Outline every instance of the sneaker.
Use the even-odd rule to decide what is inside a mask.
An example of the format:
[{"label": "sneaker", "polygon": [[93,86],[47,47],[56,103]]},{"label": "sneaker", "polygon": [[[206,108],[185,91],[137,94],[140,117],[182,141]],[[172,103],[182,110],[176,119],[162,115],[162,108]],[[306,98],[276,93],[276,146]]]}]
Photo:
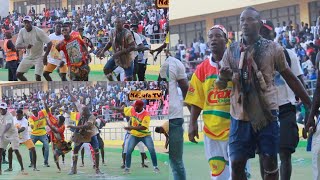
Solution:
[{"label": "sneaker", "polygon": [[28,166],[29,168],[33,167],[33,164],[31,164]]},{"label": "sneaker", "polygon": [[124,173],[125,174],[130,174],[131,173],[129,168],[125,168]]},{"label": "sneaker", "polygon": [[21,174],[24,175],[28,175],[28,173],[23,170],[21,170]]},{"label": "sneaker", "polygon": [[125,165],[123,165],[122,164],[121,169],[125,169]]},{"label": "sneaker", "polygon": [[11,168],[7,168],[9,169],[4,170],[4,172],[10,172],[14,170]]},{"label": "sneaker", "polygon": [[98,168],[96,171],[97,176],[98,175],[100,174],[100,175],[105,173],[101,172]]},{"label": "sneaker", "polygon": [[50,165],[49,164],[45,164],[42,166],[46,167],[50,167]]},{"label": "sneaker", "polygon": [[73,175],[78,173],[72,170],[70,170],[71,171],[67,174],[69,175]]},{"label": "sneaker", "polygon": [[148,166],[147,165],[142,163],[141,166],[142,164],[142,168],[148,168]]},{"label": "sneaker", "polygon": [[84,167],[84,166],[83,162],[80,166],[80,167]]},{"label": "sneaker", "polygon": [[34,168],[33,171],[41,171],[36,168]]},{"label": "sneaker", "polygon": [[160,173],[160,171],[158,167],[154,167],[154,172],[156,173]]}]

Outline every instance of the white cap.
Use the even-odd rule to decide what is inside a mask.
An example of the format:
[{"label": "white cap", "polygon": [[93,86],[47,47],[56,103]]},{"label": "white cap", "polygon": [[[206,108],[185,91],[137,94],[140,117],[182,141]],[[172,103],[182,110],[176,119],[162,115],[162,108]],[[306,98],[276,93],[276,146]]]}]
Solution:
[{"label": "white cap", "polygon": [[1,102],[0,105],[0,109],[7,109],[7,104],[3,102]]},{"label": "white cap", "polygon": [[25,16],[23,19],[23,21],[27,21],[32,22],[32,18],[29,16]]}]

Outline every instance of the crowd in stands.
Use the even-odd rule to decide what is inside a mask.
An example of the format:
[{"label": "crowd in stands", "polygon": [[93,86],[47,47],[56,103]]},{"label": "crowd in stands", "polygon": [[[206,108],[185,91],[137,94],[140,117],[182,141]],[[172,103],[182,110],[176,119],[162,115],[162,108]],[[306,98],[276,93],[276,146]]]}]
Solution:
[{"label": "crowd in stands", "polygon": [[[3,94],[2,97],[2,102],[7,102],[9,109],[22,109],[26,112],[30,111],[34,107],[39,107],[40,109],[44,109],[44,105],[41,100],[41,96],[46,96],[48,100],[47,102],[49,107],[58,107],[59,111],[54,113],[59,113],[67,116],[66,119],[70,118],[72,113],[77,111],[75,105],[71,102],[71,98],[68,94],[66,89],[70,89],[71,94],[79,99],[80,103],[89,107],[92,113],[96,114],[100,117],[107,121],[123,121],[123,116],[115,111],[109,110],[110,106],[120,107],[123,106],[130,106],[135,101],[129,101],[128,96],[129,92],[133,90],[161,90],[163,95],[161,100],[143,100],[145,105],[145,109],[149,111],[153,119],[161,119],[158,116],[168,115],[168,110],[169,106],[168,99],[168,90],[167,84],[163,82],[158,84],[159,83],[151,81],[149,82],[135,82],[120,82],[109,84],[99,82],[93,86],[82,84],[77,87],[66,87],[56,90],[50,89],[46,92],[35,89],[28,94],[16,95],[9,97]],[[55,92],[59,91],[59,93]]]},{"label": "crowd in stands", "polygon": [[[281,27],[280,23],[274,24],[276,25],[275,29],[276,37],[273,41],[280,43],[284,47],[288,49],[292,49],[296,54],[300,61],[301,66],[305,76],[305,80],[316,80],[316,69],[320,69],[320,63],[316,61],[316,56],[319,51],[320,45],[320,16],[317,21],[315,26],[310,26],[309,24],[301,22],[301,25],[294,25],[292,21],[288,22],[290,23],[283,22]],[[194,42],[189,46],[185,45],[182,40],[179,40],[177,45],[175,47],[175,57],[181,60],[185,65],[188,74],[190,78],[196,67],[199,64],[210,55],[210,51],[203,37],[199,35],[199,39],[194,39]],[[229,44],[233,42],[234,38],[229,38]],[[229,32],[229,34],[233,34],[229,37],[234,37],[234,32]]]},{"label": "crowd in stands", "polygon": [[68,22],[66,21],[73,22],[73,28],[75,29],[80,26],[84,28],[84,32],[85,36],[91,39],[98,39],[104,37],[108,37],[109,32],[114,28],[113,23],[117,15],[126,19],[128,23],[134,24],[138,24],[138,32],[141,32],[151,39],[151,43],[160,43],[160,33],[164,33],[164,24],[167,23],[168,17],[167,11],[163,9],[156,9],[156,7],[153,0],[134,0],[136,1],[125,0],[121,2],[117,1],[114,3],[110,3],[110,0],[106,0],[102,3],[90,4],[85,4],[81,7],[75,8],[74,6],[70,11],[66,8],[51,8],[53,9],[44,8],[41,12],[37,13],[33,7],[29,11],[27,14],[21,14],[16,11],[14,11],[6,17],[0,17],[0,27],[2,31],[0,33],[0,39],[3,39],[3,32],[6,30],[10,30],[15,33],[18,33],[23,24],[22,20],[25,15],[30,15],[33,19],[34,25],[39,27],[46,28],[52,28],[55,21]]}]

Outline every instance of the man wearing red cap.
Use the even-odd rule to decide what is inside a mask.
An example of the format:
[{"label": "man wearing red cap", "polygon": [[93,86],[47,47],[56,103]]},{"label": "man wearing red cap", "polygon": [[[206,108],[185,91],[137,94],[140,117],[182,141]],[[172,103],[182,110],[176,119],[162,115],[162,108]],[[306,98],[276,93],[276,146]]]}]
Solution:
[{"label": "man wearing red cap", "polygon": [[109,109],[114,110],[115,110],[123,112],[125,116],[131,117],[131,125],[123,129],[130,131],[131,136],[129,137],[129,141],[127,150],[126,155],[126,164],[125,162],[126,167],[124,173],[129,175],[130,171],[131,161],[131,156],[132,152],[137,144],[142,141],[146,146],[149,150],[154,168],[154,173],[159,173],[159,169],[157,166],[157,159],[152,138],[151,139],[151,134],[149,130],[150,122],[150,114],[143,108],[144,104],[145,103],[141,100],[137,100],[134,104],[134,105],[129,107],[119,108],[112,107]]}]

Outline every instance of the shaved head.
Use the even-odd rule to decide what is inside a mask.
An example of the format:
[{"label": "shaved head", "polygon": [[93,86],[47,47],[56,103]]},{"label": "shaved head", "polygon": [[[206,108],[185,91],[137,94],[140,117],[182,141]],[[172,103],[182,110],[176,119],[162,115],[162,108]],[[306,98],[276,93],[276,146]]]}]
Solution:
[{"label": "shaved head", "polygon": [[247,11],[253,11],[255,15],[254,18],[255,16],[256,20],[261,20],[260,12],[259,11],[252,7],[248,7],[242,12]]}]

